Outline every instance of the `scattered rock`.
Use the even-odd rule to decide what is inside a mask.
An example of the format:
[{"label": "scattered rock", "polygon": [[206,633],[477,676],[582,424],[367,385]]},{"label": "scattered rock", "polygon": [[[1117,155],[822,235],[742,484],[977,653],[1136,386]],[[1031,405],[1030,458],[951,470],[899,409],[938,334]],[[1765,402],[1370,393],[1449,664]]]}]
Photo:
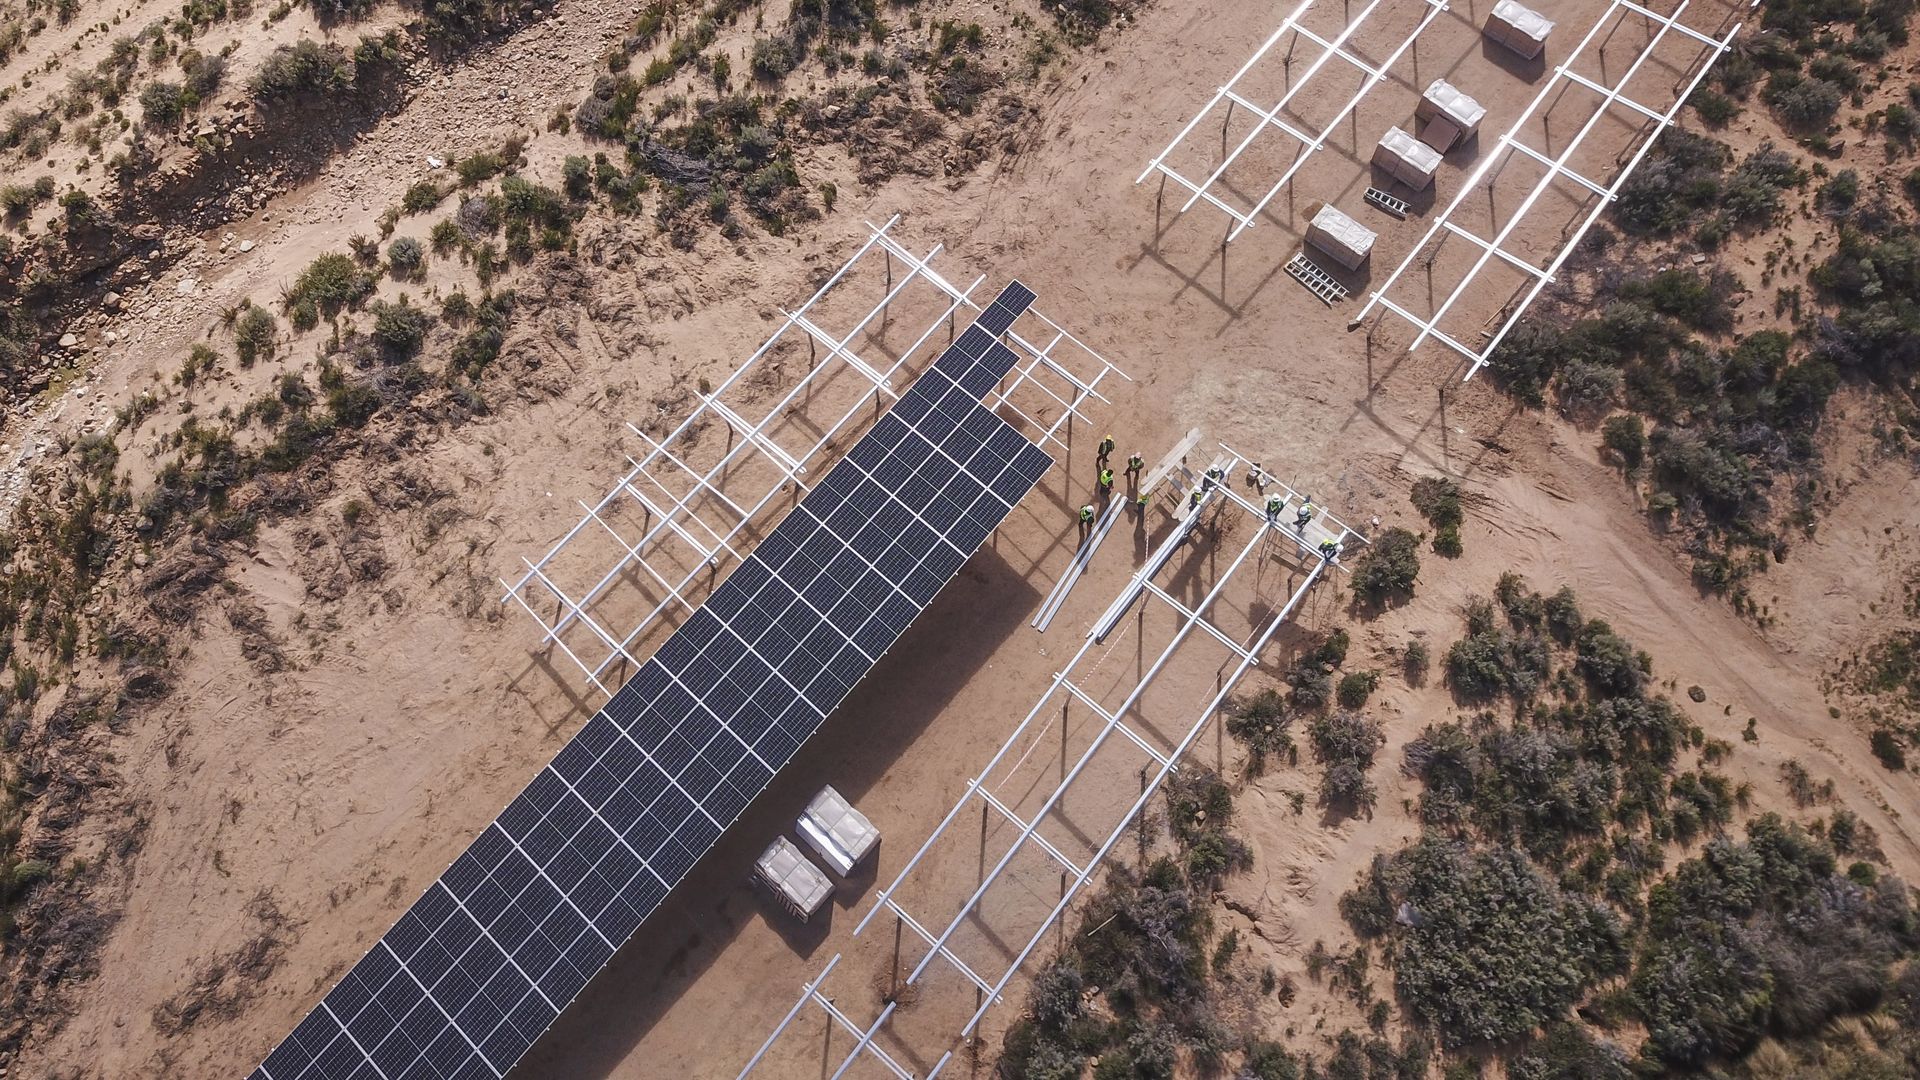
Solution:
[{"label": "scattered rock", "polygon": [[250,240],[240,242],[238,250],[242,253],[250,252],[256,246],[254,241]]},{"label": "scattered rock", "polygon": [[121,294],[116,291],[109,291],[102,297],[102,305],[108,312],[116,312],[120,310],[123,302]]},{"label": "scattered rock", "polygon": [[72,348],[79,344],[80,339],[76,334],[69,332],[62,335],[58,341],[59,348]]},{"label": "scattered rock", "polygon": [[197,281],[191,276],[187,276],[180,279],[176,287],[176,294],[184,296],[192,295],[196,292],[198,285]]},{"label": "scattered rock", "polygon": [[1690,685],[1686,691],[1688,696],[1693,702],[1698,703],[1705,702],[1707,695],[1703,688],[1698,685]]},{"label": "scattered rock", "polygon": [[115,344],[119,339],[119,335],[117,331],[111,330],[106,330],[103,335],[104,342],[109,345]]}]

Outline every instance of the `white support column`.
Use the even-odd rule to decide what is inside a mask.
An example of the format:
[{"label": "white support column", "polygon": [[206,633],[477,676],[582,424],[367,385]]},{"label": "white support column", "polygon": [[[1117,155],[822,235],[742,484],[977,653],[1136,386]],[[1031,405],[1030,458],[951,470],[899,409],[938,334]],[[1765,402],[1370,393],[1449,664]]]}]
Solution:
[{"label": "white support column", "polygon": [[[1548,274],[1556,274],[1607,206],[1617,198],[1618,193],[1667,127],[1671,126],[1680,110],[1704,80],[1716,61],[1729,50],[1741,27],[1736,23],[1717,44],[1716,50],[1709,54],[1685,89],[1659,121],[1654,132],[1644,140],[1601,200],[1593,206],[1577,228],[1561,247],[1548,268]],[[1482,351],[1473,357],[1474,363],[1462,379],[1469,380],[1489,362],[1495,351],[1543,289],[1545,283],[1537,283],[1509,315]]]},{"label": "white support column", "polygon": [[[1560,268],[1595,219],[1616,196],[1625,181],[1740,29],[1738,23],[1719,40],[1682,24],[1691,0],[1682,0],[1672,15],[1660,15],[1630,0],[1613,0],[1562,64],[1556,67],[1526,108],[1401,262],[1375,290],[1349,327],[1358,327],[1377,305],[1413,324],[1419,331],[1405,351],[1412,351],[1431,338],[1439,341],[1472,361],[1465,378],[1472,377]],[[1440,324],[1495,257],[1524,270],[1533,279],[1519,304],[1506,314],[1485,348],[1470,347],[1445,333]],[[1540,197],[1562,177],[1600,198],[1579,226],[1562,244],[1545,270],[1507,249],[1508,242]],[[1414,262],[1430,251],[1443,232],[1470,240],[1479,250],[1470,268],[1428,316],[1418,316],[1388,296]],[[1460,228],[1452,218],[1477,190],[1488,189],[1510,154],[1519,154],[1547,169],[1490,241]],[[1669,33],[1677,33],[1712,49],[1688,86],[1664,112],[1631,98],[1624,91]],[[1606,115],[1617,105],[1653,122],[1653,128],[1610,185],[1605,186],[1571,168],[1569,161]],[[1574,66],[1596,40],[1626,12],[1648,17],[1658,28],[1611,87],[1575,72]],[[1523,133],[1541,110],[1568,83],[1599,93],[1601,102],[1557,155],[1550,157],[1524,142]]]},{"label": "white support column", "polygon": [[[1330,46],[1324,48],[1301,76],[1291,81],[1288,88],[1271,110],[1260,113],[1262,119],[1221,162],[1198,187],[1203,191],[1215,184],[1265,128],[1269,119],[1285,108],[1300,91],[1312,83],[1314,77],[1381,4],[1384,0],[1370,0],[1359,14],[1348,20]],[[1198,192],[1181,207],[1182,214],[1190,209],[1199,196]],[[1245,228],[1252,220],[1252,215],[1237,215]],[[1311,144],[1311,139],[1300,139]]]}]

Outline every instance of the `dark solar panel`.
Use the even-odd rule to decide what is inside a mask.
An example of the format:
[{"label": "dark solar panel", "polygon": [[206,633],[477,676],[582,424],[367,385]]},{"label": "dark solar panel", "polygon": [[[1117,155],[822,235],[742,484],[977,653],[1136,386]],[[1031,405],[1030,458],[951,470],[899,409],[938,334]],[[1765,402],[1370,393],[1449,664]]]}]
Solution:
[{"label": "dark solar panel", "polygon": [[934,363],[941,376],[921,378],[585,726],[257,1069],[253,1080],[440,1080],[504,1075],[805,741],[1049,467],[1052,459],[981,405],[978,398],[1012,367],[1014,355],[996,340],[1034,299],[1016,281]]}]

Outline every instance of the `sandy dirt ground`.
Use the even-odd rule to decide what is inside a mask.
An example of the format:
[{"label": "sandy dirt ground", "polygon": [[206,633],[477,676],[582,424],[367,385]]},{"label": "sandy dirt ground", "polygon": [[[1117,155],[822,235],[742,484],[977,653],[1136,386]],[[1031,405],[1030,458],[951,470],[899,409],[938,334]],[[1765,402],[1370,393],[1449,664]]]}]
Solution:
[{"label": "sandy dirt ground", "polygon": [[[1182,216],[1133,177],[1275,23],[1265,6],[1161,3],[1072,63],[1041,103],[1044,137],[1014,158],[956,183],[901,180],[872,191],[843,190],[839,211],[786,239],[704,240],[695,260],[665,263],[654,240],[593,286],[643,312],[645,335],[603,336],[590,309],[541,319],[532,330],[556,391],[343,480],[337,496],[388,500],[367,537],[395,566],[381,587],[349,588],[324,623],[309,614],[311,581],[343,553],[270,528],[231,578],[268,619],[289,663],[267,671],[214,611],[176,677],[179,692],[121,752],[128,782],[152,813],[121,919],[75,1017],[14,1067],[16,1075],[238,1076],[258,1061],[578,727],[596,698],[555,658],[529,654],[533,625],[497,606],[493,579],[552,542],[638,446],[621,425],[683,374],[724,374],[865,234],[859,223],[905,212],[903,234],[1000,283],[1016,276],[1038,290],[1043,308],[1133,375],[1099,423],[1153,460],[1193,425],[1254,457],[1350,521],[1419,526],[1403,494],[1414,476],[1445,472],[1475,495],[1461,560],[1429,558],[1415,602],[1355,626],[1356,658],[1383,668],[1410,636],[1443,648],[1458,631],[1458,605],[1512,568],[1546,591],[1563,584],[1655,659],[1657,674],[1706,689],[1706,702],[1680,704],[1710,735],[1737,744],[1730,772],[1779,804],[1778,762],[1799,759],[1877,828],[1893,868],[1912,878],[1920,852],[1903,815],[1920,807],[1913,779],[1867,765],[1858,731],[1829,717],[1819,678],[1872,632],[1871,618],[1848,613],[1912,553],[1914,521],[1887,519],[1889,496],[1912,490],[1904,467],[1854,453],[1814,552],[1776,568],[1765,581],[1778,622],[1764,634],[1697,590],[1583,432],[1474,384],[1438,393],[1457,374],[1453,359],[1429,348],[1402,357],[1393,335],[1345,331],[1356,303],[1326,309],[1283,273],[1314,205],[1329,198],[1380,231],[1371,274],[1384,276],[1423,228],[1360,211],[1366,156],[1386,124],[1405,121],[1424,83],[1445,75],[1490,107],[1481,139],[1443,164],[1439,191],[1448,195],[1530,96],[1536,78],[1480,45],[1485,0],[1470,0],[1442,17],[1250,233],[1222,253],[1223,218],[1204,206]],[[1091,491],[1095,434],[1079,427],[1071,452],[525,1060],[515,1077],[732,1077],[830,956],[844,952],[836,1000],[862,1023],[874,1014],[893,939],[878,926],[853,943],[851,928],[1028,708],[1167,522],[1157,507],[1132,543],[1111,539],[1046,635],[1025,625],[1071,554],[1071,510]],[[1312,787],[1304,770],[1275,769],[1240,798],[1257,865],[1225,890],[1265,961],[1297,975],[1313,942],[1343,937],[1334,902],[1372,855],[1410,836],[1397,748],[1458,709],[1439,688],[1403,689],[1390,680],[1378,707],[1389,723],[1377,817],[1331,823],[1292,811],[1284,794]],[[744,883],[749,862],[821,783],[833,783],[883,830],[877,865],[839,891],[828,915],[800,928]],[[344,237],[352,202],[337,178],[351,172],[387,202],[414,177],[352,156],[326,179],[273,205],[268,264],[208,274],[217,295],[273,280]],[[901,1029],[928,1034],[902,1051],[925,1067],[973,1006],[971,991],[948,977],[902,1014]],[[826,1076],[848,1042],[809,1016],[778,1045],[764,1076]],[[155,1010],[207,977],[233,991],[239,1007],[169,1036],[155,1025]],[[1108,643],[1095,677],[1104,688],[1124,684],[1164,626],[1143,622]],[[978,850],[952,850],[932,860],[921,902],[934,909],[976,880]],[[1165,677],[1165,715],[1212,692],[1221,658],[1196,654]],[[1383,57],[1418,17],[1419,4],[1390,0],[1357,47]],[[1311,989],[1263,1022],[1305,1032],[1347,1006]],[[1312,630],[1350,622],[1344,584],[1315,593],[1297,622]],[[1246,159],[1234,189],[1258,193],[1290,156],[1280,145]],[[1469,323],[1492,316],[1514,285],[1497,277],[1462,301]],[[1568,46],[1603,7],[1591,0],[1551,4]],[[1288,580],[1278,564],[1227,606],[1243,616]],[[1570,201],[1523,229],[1542,252],[1577,207]],[[279,960],[255,981],[232,960],[264,936]],[[551,79],[554,100],[576,92],[591,60]],[[990,1047],[1016,1011],[1013,995],[986,1028]],[[1231,751],[1209,734],[1200,756],[1231,768]],[[1285,664],[1290,630],[1250,687]],[[120,371],[163,353],[135,342]],[[1216,571],[1207,551],[1193,552],[1192,581]],[[1114,794],[1138,784],[1132,768],[1112,769]],[[1025,887],[1043,900],[1050,873],[1034,870]],[[419,129],[402,113],[385,146]],[[1748,717],[1757,718],[1758,744],[1739,739]],[[1345,99],[1351,82],[1304,106]]]}]

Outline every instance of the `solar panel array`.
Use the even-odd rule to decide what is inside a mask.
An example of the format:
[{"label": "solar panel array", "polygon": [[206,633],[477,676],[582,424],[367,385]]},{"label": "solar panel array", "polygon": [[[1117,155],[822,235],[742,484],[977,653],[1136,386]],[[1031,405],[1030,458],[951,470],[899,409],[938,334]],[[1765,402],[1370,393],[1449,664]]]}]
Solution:
[{"label": "solar panel array", "polygon": [[1051,458],[979,402],[983,394],[1010,371],[1016,356],[997,340],[1035,297],[1017,281],[1008,287],[610,700],[257,1069],[252,1080],[462,1080],[503,1076],[799,748],[1051,465]]}]

